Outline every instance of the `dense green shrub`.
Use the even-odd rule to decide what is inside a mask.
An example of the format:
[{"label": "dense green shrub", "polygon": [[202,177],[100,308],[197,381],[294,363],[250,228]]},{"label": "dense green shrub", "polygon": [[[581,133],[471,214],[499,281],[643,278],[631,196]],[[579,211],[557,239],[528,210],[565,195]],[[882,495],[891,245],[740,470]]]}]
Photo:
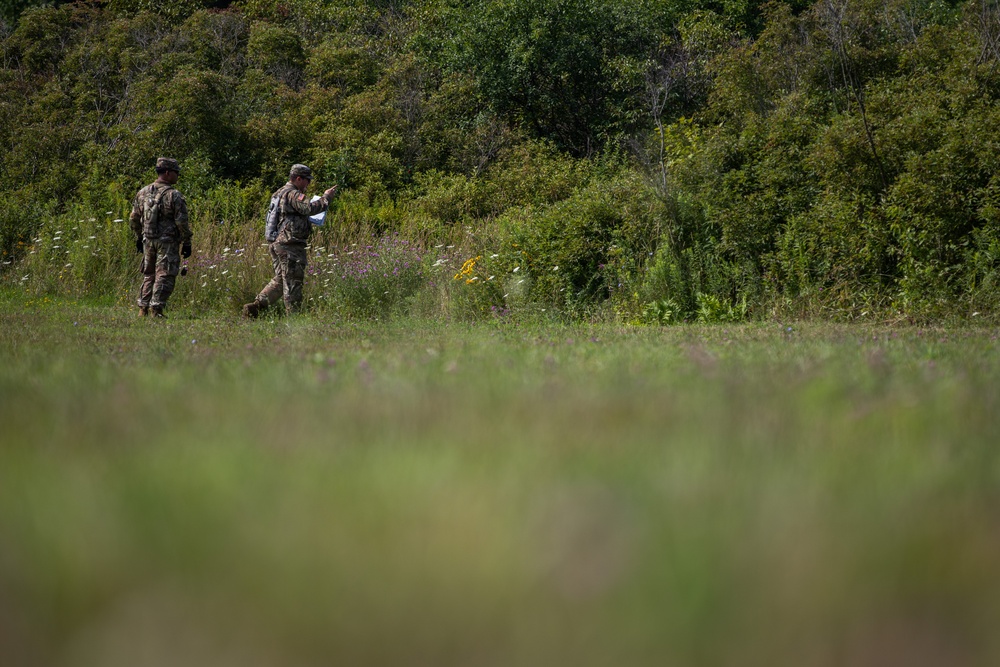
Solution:
[{"label": "dense green shrub", "polygon": [[523,124],[535,137],[547,139],[577,155],[588,155],[621,132],[632,130],[639,115],[645,62],[661,40],[670,22],[659,24],[652,18],[661,7],[647,4],[645,13],[632,10],[631,3],[601,2],[590,0],[490,0],[471,3],[460,33],[455,68],[474,71],[479,88],[494,112]]},{"label": "dense green shrub", "polygon": [[645,271],[648,259],[655,254],[665,211],[661,204],[650,192],[642,180],[630,174],[611,180],[597,180],[566,198],[547,206],[535,206],[513,209],[501,219],[508,232],[502,250],[507,276],[517,272],[531,280],[531,297],[550,306],[576,313],[586,313],[596,304],[610,299],[625,307],[634,307],[635,291]]}]

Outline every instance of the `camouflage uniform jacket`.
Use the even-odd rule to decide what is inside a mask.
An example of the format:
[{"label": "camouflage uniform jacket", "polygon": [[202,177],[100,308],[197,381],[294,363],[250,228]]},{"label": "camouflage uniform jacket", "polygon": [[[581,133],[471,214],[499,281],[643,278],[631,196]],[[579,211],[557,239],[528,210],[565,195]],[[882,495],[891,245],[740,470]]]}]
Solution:
[{"label": "camouflage uniform jacket", "polygon": [[312,224],[308,217],[326,210],[330,204],[325,195],[310,203],[309,196],[297,189],[292,183],[288,182],[273,195],[279,197],[279,210],[280,218],[278,226],[279,232],[276,242],[285,245],[292,245],[305,246],[312,231]]},{"label": "camouflage uniform jacket", "polygon": [[162,192],[159,205],[158,224],[158,234],[148,240],[164,240],[182,243],[190,243],[192,236],[188,220],[188,214],[185,200],[182,194],[170,185],[157,180],[141,189],[134,198],[129,223],[137,237],[146,237],[143,228],[143,205],[146,199]]}]

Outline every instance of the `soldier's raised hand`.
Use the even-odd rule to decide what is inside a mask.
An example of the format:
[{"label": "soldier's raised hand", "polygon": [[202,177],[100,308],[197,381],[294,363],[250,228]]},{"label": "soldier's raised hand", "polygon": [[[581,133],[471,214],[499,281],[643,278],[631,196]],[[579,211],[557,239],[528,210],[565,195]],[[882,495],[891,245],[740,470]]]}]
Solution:
[{"label": "soldier's raised hand", "polygon": [[324,193],[324,197],[328,200],[333,196],[337,189],[337,185],[335,185],[325,191]]}]

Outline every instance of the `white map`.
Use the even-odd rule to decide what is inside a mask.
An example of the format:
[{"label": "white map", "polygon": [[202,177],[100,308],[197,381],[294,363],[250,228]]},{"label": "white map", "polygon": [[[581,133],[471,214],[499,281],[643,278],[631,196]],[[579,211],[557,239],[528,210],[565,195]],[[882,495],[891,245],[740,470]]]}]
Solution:
[{"label": "white map", "polygon": [[[309,217],[310,222],[315,226],[323,226],[325,221],[326,210]],[[320,199],[320,196],[314,195],[311,200],[312,203]]]}]

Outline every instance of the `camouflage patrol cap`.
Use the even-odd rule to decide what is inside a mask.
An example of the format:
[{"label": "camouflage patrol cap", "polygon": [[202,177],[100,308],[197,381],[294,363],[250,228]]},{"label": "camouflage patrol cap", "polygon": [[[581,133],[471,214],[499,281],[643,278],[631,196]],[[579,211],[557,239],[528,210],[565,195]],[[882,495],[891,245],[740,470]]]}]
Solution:
[{"label": "camouflage patrol cap", "polygon": [[156,162],[156,170],[171,170],[180,173],[180,168],[179,163],[176,159],[163,157],[159,157]]},{"label": "camouflage patrol cap", "polygon": [[311,169],[307,166],[302,164],[294,164],[290,170],[290,177],[295,177],[297,176],[307,178],[312,180],[313,176]]}]

